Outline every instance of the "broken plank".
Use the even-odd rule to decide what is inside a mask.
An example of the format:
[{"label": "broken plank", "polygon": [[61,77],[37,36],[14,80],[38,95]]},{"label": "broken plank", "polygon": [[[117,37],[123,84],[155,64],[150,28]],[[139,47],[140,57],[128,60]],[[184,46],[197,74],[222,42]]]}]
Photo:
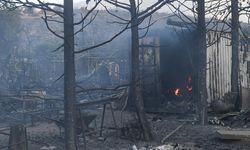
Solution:
[{"label": "broken plank", "polygon": [[11,130],[10,129],[10,127],[2,127],[4,128],[0,128],[0,132],[5,131]]},{"label": "broken plank", "polygon": [[92,101],[85,102],[79,103],[77,103],[77,106],[80,107],[94,106],[95,105],[109,103],[113,102],[117,100],[119,100],[120,97],[108,97],[106,98],[100,99]]},{"label": "broken plank", "polygon": [[219,138],[222,139],[226,139],[237,140],[246,139],[250,139],[250,130],[219,130],[216,132]]},{"label": "broken plank", "polygon": [[164,137],[161,141],[161,143],[163,143],[171,136],[176,132],[187,123],[185,122],[180,125],[174,130]]}]

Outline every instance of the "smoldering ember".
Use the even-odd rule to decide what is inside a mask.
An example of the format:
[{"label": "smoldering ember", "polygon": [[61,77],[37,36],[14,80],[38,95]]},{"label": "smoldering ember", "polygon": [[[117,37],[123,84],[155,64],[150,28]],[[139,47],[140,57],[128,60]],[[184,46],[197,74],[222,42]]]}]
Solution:
[{"label": "smoldering ember", "polygon": [[109,0],[44,0],[0,0],[0,146],[0,150],[250,150],[250,20],[250,2],[246,0]]}]

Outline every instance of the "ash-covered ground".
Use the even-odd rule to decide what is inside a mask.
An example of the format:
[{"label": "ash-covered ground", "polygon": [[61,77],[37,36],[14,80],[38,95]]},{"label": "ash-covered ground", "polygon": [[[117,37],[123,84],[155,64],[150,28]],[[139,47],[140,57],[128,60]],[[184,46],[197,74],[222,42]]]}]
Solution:
[{"label": "ash-covered ground", "polygon": [[[196,124],[191,115],[186,116],[178,114],[173,115],[167,114],[162,115],[158,114],[148,114],[148,118],[151,124],[155,139],[153,142],[146,142],[140,139],[142,136],[140,129],[135,121],[134,114],[130,112],[125,112],[115,111],[115,116],[118,126],[116,129],[113,123],[112,116],[109,109],[106,112],[104,124],[103,137],[100,138],[100,122],[102,110],[98,110],[98,116],[96,121],[92,122],[89,129],[86,132],[86,146],[88,150],[126,150],[141,149],[143,150],[161,146],[162,149],[195,150],[250,150],[250,140],[220,140],[215,132],[220,129],[228,129],[228,126],[214,125],[201,126]],[[27,128],[27,133],[29,141],[29,150],[37,150],[44,148],[48,145],[57,150],[64,150],[64,140],[57,125],[51,121],[43,121],[41,122],[36,122],[34,126],[28,125]],[[8,136],[0,134],[0,147],[8,146]],[[174,131],[177,127],[181,127],[177,130],[162,143],[162,139]],[[83,149],[83,140],[80,136],[79,140],[80,142],[80,149]]]}]

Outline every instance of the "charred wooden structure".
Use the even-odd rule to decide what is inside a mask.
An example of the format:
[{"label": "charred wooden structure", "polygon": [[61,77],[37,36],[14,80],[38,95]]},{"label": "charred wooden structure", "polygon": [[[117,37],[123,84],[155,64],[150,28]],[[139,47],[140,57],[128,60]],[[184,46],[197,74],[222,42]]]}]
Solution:
[{"label": "charred wooden structure", "polygon": [[194,68],[192,64],[192,60],[194,47],[193,48],[194,41],[192,35],[188,30],[172,26],[168,26],[164,29],[160,29],[152,31],[147,37],[141,40],[141,68],[141,83],[143,87],[145,106],[148,111],[159,112],[193,112],[194,107],[193,106],[194,102],[192,97],[193,95],[193,85],[192,80],[193,72]]},{"label": "charred wooden structure", "polygon": [[[193,100],[193,78],[194,68],[193,53],[196,43],[194,39],[194,27],[190,28],[189,25],[180,22],[175,17],[167,20],[165,19],[160,20],[151,27],[146,37],[141,39],[140,43],[141,87],[142,85],[146,109],[149,111],[180,112],[193,112],[195,103]],[[109,86],[116,86],[122,84],[128,84],[130,71],[130,33],[126,32],[110,43],[104,46],[88,52],[77,55],[75,59],[76,67],[76,77],[77,83],[87,88],[100,87],[99,83],[103,78],[99,70],[103,65],[107,68],[109,77],[111,82]],[[215,31],[208,26],[207,39],[207,68],[206,79],[208,103],[210,105],[217,101],[232,102],[228,95],[231,91],[231,72],[232,64],[231,59],[232,55],[231,34],[229,28],[223,31],[220,25]],[[40,85],[36,84],[36,86],[49,85],[46,89],[47,93],[58,91],[62,91],[62,83],[60,79],[56,84],[50,84],[55,80],[59,78],[63,71],[63,62],[61,53],[54,55],[48,55],[49,61],[43,61],[48,56],[41,53],[42,58],[30,59],[31,72],[36,72],[34,79],[43,81]],[[35,22],[27,32],[23,33],[22,38],[29,36],[36,38],[38,42],[31,42],[32,47],[27,52],[25,47],[30,47],[29,42],[25,42],[16,50],[31,57],[36,50],[41,52],[45,49],[50,50],[60,44],[57,40],[54,45],[47,45],[48,41],[53,41],[52,37],[49,36],[49,32],[44,32],[46,28],[42,21],[38,22],[39,15],[23,16],[23,25],[28,26],[31,22]],[[102,42],[102,39],[107,39],[119,31],[123,27],[107,23],[103,20],[115,21],[106,13],[102,11],[96,19],[83,33],[76,37],[77,44],[88,47],[94,44]],[[250,104],[249,100],[250,94],[250,63],[249,42],[240,37],[239,56],[240,63],[239,82],[241,103],[242,109],[248,109]],[[11,61],[10,66],[16,66],[16,72],[21,69],[18,66],[19,61]],[[119,10],[118,11],[125,19],[129,15]],[[159,14],[155,13],[156,18],[162,18],[164,14]],[[249,30],[247,26],[243,26],[243,30]],[[37,28],[43,29],[37,32]],[[82,94],[77,96],[82,98]],[[39,33],[34,35],[30,33]]]},{"label": "charred wooden structure", "polygon": [[[148,111],[159,111],[176,113],[177,112],[193,112],[195,107],[193,99],[193,82],[194,64],[195,37],[195,29],[172,22],[163,29],[152,30],[147,37],[141,40],[141,58],[142,74],[141,81],[144,91],[144,95],[145,105]],[[209,107],[222,102],[222,107],[227,107],[222,109],[233,110],[236,103],[240,103],[240,109],[244,110],[249,109],[250,81],[249,60],[249,43],[244,36],[240,35],[239,57],[240,61],[239,79],[240,97],[237,102],[235,97],[231,91],[232,52],[231,35],[229,28],[223,28],[219,22],[216,30],[208,25],[207,38],[207,66],[206,71],[207,100]],[[150,65],[146,64],[149,62],[148,58],[152,58]],[[151,69],[151,74],[149,73]]]}]

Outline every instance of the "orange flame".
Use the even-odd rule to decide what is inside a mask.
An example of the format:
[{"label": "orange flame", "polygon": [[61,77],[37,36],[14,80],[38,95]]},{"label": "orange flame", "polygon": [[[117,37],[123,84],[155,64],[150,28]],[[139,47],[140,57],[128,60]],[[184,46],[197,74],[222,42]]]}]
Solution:
[{"label": "orange flame", "polygon": [[176,96],[180,96],[180,88],[176,88],[175,91],[174,91]]},{"label": "orange flame", "polygon": [[186,87],[188,92],[192,92],[192,90],[193,88],[189,86]]},{"label": "orange flame", "polygon": [[188,77],[188,86],[187,84],[186,88],[188,92],[192,92],[193,89],[191,83],[192,85],[192,78],[190,74]]}]

